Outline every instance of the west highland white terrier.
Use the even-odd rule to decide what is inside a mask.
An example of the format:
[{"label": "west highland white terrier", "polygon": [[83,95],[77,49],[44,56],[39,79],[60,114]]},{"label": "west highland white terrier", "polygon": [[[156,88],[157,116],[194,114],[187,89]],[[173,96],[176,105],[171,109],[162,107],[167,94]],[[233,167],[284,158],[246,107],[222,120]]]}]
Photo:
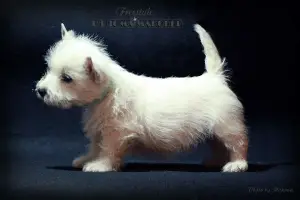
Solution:
[{"label": "west highland white terrier", "polygon": [[204,50],[206,72],[199,76],[191,77],[183,77],[156,78],[137,75],[126,70],[110,57],[102,43],[86,35],[76,34],[73,30],[68,31],[62,23],[61,30],[62,39],[54,44],[48,51],[45,58],[49,69],[36,85],[37,96],[49,105],[65,108],[69,108],[73,106],[81,106],[85,108],[83,116],[84,131],[91,142],[87,154],[73,160],[73,166],[79,168],[86,172],[102,172],[119,170],[122,163],[122,159],[126,153],[144,152],[141,150],[149,150],[164,153],[183,151],[196,145],[202,141],[208,141],[211,145],[213,154],[212,158],[205,162],[208,166],[221,166],[223,172],[239,172],[246,171],[248,167],[247,160],[248,140],[246,127],[244,121],[243,106],[233,91],[229,88],[224,70],[225,61],[220,56],[211,36],[198,24],[194,25],[194,30],[198,34]]}]

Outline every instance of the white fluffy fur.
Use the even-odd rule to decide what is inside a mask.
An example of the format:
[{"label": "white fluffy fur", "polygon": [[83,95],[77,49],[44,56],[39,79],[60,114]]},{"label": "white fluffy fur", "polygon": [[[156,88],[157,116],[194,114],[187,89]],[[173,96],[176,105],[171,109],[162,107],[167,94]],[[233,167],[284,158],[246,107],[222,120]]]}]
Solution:
[{"label": "white fluffy fur", "polygon": [[248,165],[246,161],[244,160],[235,160],[237,161],[230,162],[225,165],[222,170],[225,172],[241,172],[248,168]]},{"label": "white fluffy fur", "polygon": [[[155,78],[136,75],[126,70],[110,57],[101,43],[85,35],[77,35],[72,31],[68,31],[62,24],[62,35],[63,39],[58,42],[48,51],[46,58],[49,69],[45,75],[37,84],[37,89],[46,87],[48,94],[44,99],[46,103],[70,108],[72,100],[77,100],[77,96],[62,87],[60,79],[62,71],[66,71],[79,82],[88,78],[83,67],[87,57],[92,58],[95,70],[100,76],[105,75],[114,84],[112,113],[116,116],[122,112],[126,113],[119,123],[122,129],[131,131],[122,139],[131,140],[137,139],[142,143],[174,151],[197,144],[201,140],[208,138],[214,134],[221,135],[240,133],[246,131],[241,119],[243,110],[242,105],[236,96],[227,85],[224,73],[224,62],[221,58],[209,34],[199,25],[195,25],[194,29],[198,34],[204,48],[206,72],[200,76],[180,78],[175,77],[165,78]],[[108,171],[113,170],[106,157],[85,163],[83,171]],[[223,171],[246,171],[248,162],[243,161],[233,161],[224,166]],[[91,120],[95,108],[87,107],[85,123]],[[98,126],[88,127],[88,131],[101,135],[102,128]],[[92,119],[98,121],[103,119]],[[198,65],[201,67],[201,60]]]}]

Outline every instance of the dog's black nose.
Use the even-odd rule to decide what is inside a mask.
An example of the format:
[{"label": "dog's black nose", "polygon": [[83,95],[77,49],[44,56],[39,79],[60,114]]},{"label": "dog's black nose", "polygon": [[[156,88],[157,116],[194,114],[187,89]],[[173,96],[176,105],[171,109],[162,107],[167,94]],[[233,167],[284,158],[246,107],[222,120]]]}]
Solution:
[{"label": "dog's black nose", "polygon": [[39,89],[37,90],[38,94],[42,97],[40,98],[44,98],[44,97],[47,93],[46,89]]}]

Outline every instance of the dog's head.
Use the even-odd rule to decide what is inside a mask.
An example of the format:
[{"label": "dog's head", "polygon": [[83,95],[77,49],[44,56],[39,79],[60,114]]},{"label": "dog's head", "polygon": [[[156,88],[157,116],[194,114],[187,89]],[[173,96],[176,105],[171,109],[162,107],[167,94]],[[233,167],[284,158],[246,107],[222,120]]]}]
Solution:
[{"label": "dog's head", "polygon": [[[63,23],[61,26],[61,33],[62,37],[60,41],[56,42],[48,51],[45,58],[48,68],[44,76],[37,83],[36,88],[37,96],[47,104],[64,108],[68,108],[74,105],[82,105],[90,103],[102,95],[103,91],[107,89],[109,80],[106,75],[99,70],[95,70],[95,65],[104,65],[109,60],[109,56],[105,52],[101,45],[91,38],[83,35],[76,35],[74,31],[67,31]],[[94,58],[98,59],[96,64]]]}]

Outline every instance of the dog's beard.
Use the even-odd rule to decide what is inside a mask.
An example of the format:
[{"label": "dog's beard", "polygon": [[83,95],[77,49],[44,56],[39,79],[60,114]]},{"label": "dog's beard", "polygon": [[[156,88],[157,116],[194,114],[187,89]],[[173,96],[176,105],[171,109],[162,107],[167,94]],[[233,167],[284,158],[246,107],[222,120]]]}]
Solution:
[{"label": "dog's beard", "polygon": [[46,95],[43,100],[47,105],[52,106],[59,107],[57,108],[67,109],[72,107],[72,104],[70,100],[66,99],[59,99],[55,97],[51,97],[48,95]]}]

